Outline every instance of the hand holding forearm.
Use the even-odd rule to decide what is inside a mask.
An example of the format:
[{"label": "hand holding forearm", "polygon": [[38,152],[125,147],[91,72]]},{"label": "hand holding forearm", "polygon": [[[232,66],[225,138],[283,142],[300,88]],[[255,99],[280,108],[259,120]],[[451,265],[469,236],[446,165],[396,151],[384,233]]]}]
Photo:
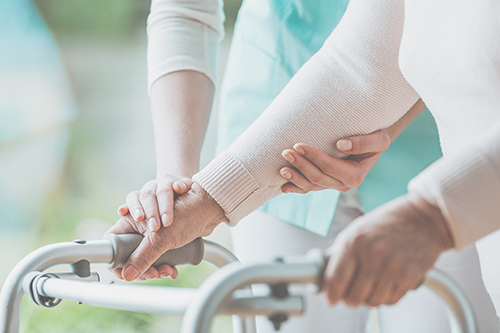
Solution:
[{"label": "hand holding forearm", "polygon": [[368,173],[377,162],[382,154],[410,122],[425,109],[425,105],[420,98],[406,114],[395,123],[389,127],[367,135],[345,138],[336,142],[337,149],[346,155],[345,159],[333,157],[311,146],[300,143],[294,145],[294,150],[290,149],[283,151],[282,156],[295,168],[285,167],[280,170],[281,175],[290,182],[282,186],[282,192],[305,193],[312,191],[320,191],[326,189],[333,189],[344,192],[360,185]]}]

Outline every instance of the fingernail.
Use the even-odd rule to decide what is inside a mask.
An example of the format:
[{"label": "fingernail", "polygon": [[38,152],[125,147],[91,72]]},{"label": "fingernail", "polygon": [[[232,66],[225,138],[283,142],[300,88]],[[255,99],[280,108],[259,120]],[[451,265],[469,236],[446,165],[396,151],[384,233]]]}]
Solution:
[{"label": "fingernail", "polygon": [[294,158],[288,151],[284,151],[282,154],[283,157],[290,162],[294,162]]},{"label": "fingernail", "polygon": [[295,145],[294,148],[296,151],[303,155],[305,154],[305,152],[303,148],[298,145]]},{"label": "fingernail", "polygon": [[289,172],[285,170],[283,170],[280,172],[283,177],[287,179],[290,179],[292,176],[293,175]]},{"label": "fingernail", "polygon": [[186,191],[188,187],[184,182],[180,181],[176,181],[177,185],[178,184],[182,191]]},{"label": "fingernail", "polygon": [[137,221],[139,221],[141,216],[142,216],[142,213],[140,209],[136,209],[134,215],[134,219]]},{"label": "fingernail", "polygon": [[171,276],[170,275],[164,273],[160,274],[161,279],[162,278],[166,278]]},{"label": "fingernail", "polygon": [[170,218],[167,214],[163,214],[161,217],[161,222],[162,220],[163,226],[171,225],[170,224]]},{"label": "fingernail", "polygon": [[337,142],[337,147],[339,150],[348,151],[352,149],[352,141],[350,140],[341,140]]},{"label": "fingernail", "polygon": [[148,227],[151,232],[155,232],[157,230],[158,226],[155,218],[150,218],[148,222]]},{"label": "fingernail", "polygon": [[124,269],[123,273],[123,277],[125,280],[130,281],[135,280],[139,274],[139,272],[134,266],[130,265]]}]

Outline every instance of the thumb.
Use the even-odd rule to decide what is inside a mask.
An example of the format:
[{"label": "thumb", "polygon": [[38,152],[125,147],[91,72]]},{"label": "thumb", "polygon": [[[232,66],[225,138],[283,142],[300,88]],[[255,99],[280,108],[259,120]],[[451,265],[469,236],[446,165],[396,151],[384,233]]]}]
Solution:
[{"label": "thumb", "polygon": [[183,178],[176,180],[173,184],[173,188],[176,193],[178,194],[182,194],[188,191],[191,187],[193,183],[193,182],[191,179],[187,178]]},{"label": "thumb", "polygon": [[389,146],[391,142],[389,136],[385,130],[380,130],[373,133],[367,135],[361,136],[356,136],[342,139],[337,142],[337,148],[342,152],[346,154],[353,155],[359,155],[369,153],[380,153],[385,151]]},{"label": "thumb", "polygon": [[127,281],[132,281],[143,274],[163,253],[171,249],[170,244],[172,242],[165,241],[161,241],[160,237],[158,237],[157,233],[146,233],[144,238],[137,248],[130,256],[122,271],[122,278]]}]

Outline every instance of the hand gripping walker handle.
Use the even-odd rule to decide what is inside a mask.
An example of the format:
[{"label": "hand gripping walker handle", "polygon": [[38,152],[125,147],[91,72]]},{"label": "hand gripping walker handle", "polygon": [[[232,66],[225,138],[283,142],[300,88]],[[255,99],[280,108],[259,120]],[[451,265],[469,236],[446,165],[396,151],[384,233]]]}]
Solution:
[{"label": "hand gripping walker handle", "polygon": [[[204,256],[204,244],[202,238],[198,238],[193,241],[177,249],[167,251],[154,262],[153,266],[157,266],[165,264],[170,266],[174,266],[188,264],[196,266],[201,262]],[[122,268],[125,264],[129,257],[139,245],[144,237],[142,234],[122,234],[120,235],[110,234],[104,237],[112,243],[114,255],[112,261],[108,266],[109,269]]]}]

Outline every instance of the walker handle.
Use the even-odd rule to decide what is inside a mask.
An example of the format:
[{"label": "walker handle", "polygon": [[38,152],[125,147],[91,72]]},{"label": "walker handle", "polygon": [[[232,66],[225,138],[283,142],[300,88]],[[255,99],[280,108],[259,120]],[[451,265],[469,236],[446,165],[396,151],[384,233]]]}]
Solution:
[{"label": "walker handle", "polygon": [[[154,262],[153,266],[157,266],[165,264],[170,266],[174,266],[188,264],[195,266],[199,264],[202,260],[204,255],[204,244],[202,238],[198,238],[193,241],[177,249],[167,251]],[[107,267],[111,269],[122,268],[125,264],[130,256],[139,245],[144,237],[142,234],[123,234],[119,235],[113,234],[109,234],[104,238],[111,242],[114,254],[112,262]]]}]

